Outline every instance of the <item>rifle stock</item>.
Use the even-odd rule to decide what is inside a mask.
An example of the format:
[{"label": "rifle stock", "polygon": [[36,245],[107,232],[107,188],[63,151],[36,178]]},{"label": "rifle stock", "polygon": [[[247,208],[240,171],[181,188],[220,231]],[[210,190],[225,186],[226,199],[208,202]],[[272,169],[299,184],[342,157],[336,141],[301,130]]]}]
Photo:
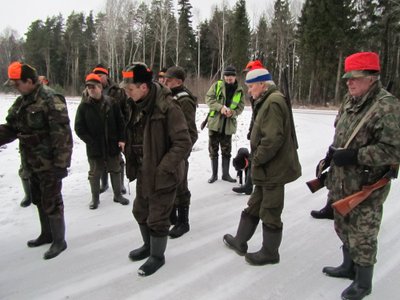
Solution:
[{"label": "rifle stock", "polygon": [[378,181],[374,184],[362,187],[362,190],[354,194],[348,196],[344,198],[333,203],[332,206],[340,215],[345,216],[354,208],[368,198],[372,192],[386,185],[390,180],[390,178],[384,177]]},{"label": "rifle stock", "polygon": [[307,185],[311,192],[314,193],[319,190],[325,186],[323,182],[319,179],[321,178],[316,178],[306,182]]}]

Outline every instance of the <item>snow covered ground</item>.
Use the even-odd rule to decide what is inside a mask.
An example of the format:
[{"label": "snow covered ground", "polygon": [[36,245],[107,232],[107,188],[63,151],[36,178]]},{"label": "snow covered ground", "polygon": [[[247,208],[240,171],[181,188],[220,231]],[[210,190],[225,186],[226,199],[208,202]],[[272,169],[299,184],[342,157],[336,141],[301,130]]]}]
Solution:
[{"label": "snow covered ground", "polygon": [[[339,264],[341,260],[340,242],[333,230],[333,221],[311,219],[309,211],[323,207],[326,200],[326,189],[311,195],[304,182],[313,178],[316,163],[323,157],[333,137],[333,123],[335,112],[325,111],[295,110],[294,115],[300,147],[299,152],[303,174],[297,181],[286,186],[285,207],[283,215],[284,229],[283,241],[280,249],[281,261],[278,265],[256,267],[248,265],[244,259],[225,247],[221,237],[226,233],[235,234],[241,211],[245,208],[248,196],[236,194],[230,190],[235,185],[219,180],[211,185],[206,182],[211,173],[207,147],[208,139],[207,130],[201,131],[190,160],[189,184],[192,194],[190,217],[191,232],[178,239],[169,240],[166,253],[166,265],[153,275],[146,278],[137,276],[137,269],[144,262],[131,262],[128,258],[129,251],[142,244],[138,227],[131,213],[131,206],[122,206],[113,202],[111,189],[101,195],[101,204],[98,210],[89,210],[90,192],[87,178],[88,164],[86,158],[84,143],[75,136],[72,167],[69,175],[63,183],[68,249],[55,259],[46,261],[41,258],[48,246],[30,249],[25,242],[40,233],[36,207],[20,208],[19,203],[23,195],[18,172],[19,165],[18,142],[13,142],[0,151],[0,299],[161,299],[165,300],[206,299],[256,299],[286,300],[319,299],[340,299],[341,292],[350,284],[349,280],[332,278],[322,275],[322,266]],[[384,217],[379,238],[379,250],[373,283],[373,294],[366,299],[400,299],[400,221],[399,181],[395,181],[385,206]],[[247,107],[238,120],[239,128],[233,143],[233,154],[242,146],[248,147],[246,136],[251,113]],[[5,115],[15,97],[10,95],[0,95],[0,123],[4,122]],[[249,252],[257,251],[262,243],[260,225],[249,244]],[[68,98],[70,118],[73,125],[79,99]],[[202,105],[198,110],[197,121],[199,126],[208,110]],[[135,183],[130,183],[130,201],[134,199]]]}]

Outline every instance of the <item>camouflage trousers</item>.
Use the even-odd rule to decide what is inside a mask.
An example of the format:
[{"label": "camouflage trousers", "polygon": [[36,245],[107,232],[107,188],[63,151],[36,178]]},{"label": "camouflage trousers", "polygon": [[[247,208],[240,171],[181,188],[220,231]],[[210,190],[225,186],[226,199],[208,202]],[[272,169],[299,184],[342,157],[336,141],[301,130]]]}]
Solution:
[{"label": "camouflage trousers", "polygon": [[189,163],[187,159],[185,161],[185,166],[184,177],[181,183],[178,185],[174,204],[177,206],[189,206],[190,204],[191,194],[188,188],[188,175]]},{"label": "camouflage trousers", "polygon": [[259,217],[266,226],[273,229],[280,229],[284,226],[281,220],[281,215],[283,210],[284,204],[284,185],[268,186],[258,186],[256,185],[253,192],[250,197],[247,204],[248,206],[244,211],[253,216]]},{"label": "camouflage trousers", "polygon": [[32,203],[41,208],[42,208],[46,215],[50,216],[59,217],[64,215],[64,207],[63,200],[61,192],[62,186],[62,179],[58,178],[50,172],[43,171],[45,172],[37,172],[39,173],[32,172],[29,180],[31,189]]},{"label": "camouflage trousers", "polygon": [[132,213],[139,225],[146,225],[150,228],[151,235],[161,237],[168,236],[170,225],[170,215],[173,208],[175,197],[176,199],[176,187],[169,190],[164,190],[160,192],[156,192],[150,197],[144,197],[142,191],[142,186],[144,181],[150,179],[143,178],[141,173],[139,170],[136,185],[136,196],[134,200]]},{"label": "camouflage trousers", "polygon": [[95,159],[88,158],[89,165],[90,169],[89,168],[88,176],[89,180],[92,178],[98,178],[99,181],[101,179],[100,178],[104,171],[106,171],[112,173],[119,173],[121,169],[120,161],[121,157],[120,155],[115,155],[117,156],[107,157],[106,161],[103,158]]},{"label": "camouflage trousers", "polygon": [[218,156],[219,147],[221,147],[221,152],[223,157],[231,158],[232,140],[232,135],[225,135],[225,134],[210,130],[209,133],[209,155],[211,159],[219,157]]},{"label": "camouflage trousers", "polygon": [[383,204],[390,190],[390,186],[387,186],[374,192],[363,202],[353,209],[349,214],[344,217],[335,212],[334,217],[335,231],[343,243],[344,246],[348,248],[352,259],[355,263],[361,266],[370,266],[376,264],[377,246],[377,238],[382,220],[383,208]]}]

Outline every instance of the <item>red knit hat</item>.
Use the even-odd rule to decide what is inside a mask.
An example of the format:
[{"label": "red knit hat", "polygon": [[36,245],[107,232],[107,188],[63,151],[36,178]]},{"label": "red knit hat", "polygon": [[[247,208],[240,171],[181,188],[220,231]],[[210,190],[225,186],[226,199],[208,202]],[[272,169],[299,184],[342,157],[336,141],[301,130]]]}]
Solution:
[{"label": "red knit hat", "polygon": [[255,69],[264,68],[264,67],[261,62],[260,60],[255,60],[253,61],[249,61],[244,70],[242,71],[244,72],[248,72]]},{"label": "red knit hat", "polygon": [[372,75],[378,75],[380,71],[380,66],[379,57],[377,53],[373,52],[359,52],[348,56],[345,60],[345,66],[344,68],[346,73],[344,74],[342,78],[357,78],[364,77]]}]

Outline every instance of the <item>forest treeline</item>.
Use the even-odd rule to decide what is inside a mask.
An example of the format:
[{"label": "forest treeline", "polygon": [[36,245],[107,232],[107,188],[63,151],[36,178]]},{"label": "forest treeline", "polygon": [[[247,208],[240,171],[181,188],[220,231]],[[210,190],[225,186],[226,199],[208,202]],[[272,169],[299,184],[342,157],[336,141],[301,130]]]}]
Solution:
[{"label": "forest treeline", "polygon": [[281,86],[287,80],[292,100],[299,104],[310,105],[338,104],[346,89],[345,82],[341,79],[344,58],[349,54],[360,51],[374,51],[380,54],[382,68],[381,79],[384,85],[393,82],[392,93],[400,96],[400,0],[304,0],[300,11],[296,14],[293,8],[294,1],[276,0],[272,11],[258,12],[260,16],[251,28],[245,0],[237,0],[231,9],[222,1],[214,7],[209,18],[202,21],[194,28],[193,21],[193,8],[189,0],[178,0],[177,7],[173,6],[173,0],[154,0],[149,4],[135,0],[105,0],[103,11],[97,14],[73,12],[65,18],[62,14],[31,22],[23,37],[19,37],[15,30],[6,27],[0,34],[0,81],[6,81],[7,67],[11,61],[22,60],[36,67],[39,73],[47,76],[53,86],[68,95],[80,95],[85,76],[98,62],[107,65],[114,80],[119,82],[122,68],[133,61],[144,61],[156,74],[161,67],[179,65],[186,69],[189,77],[187,84],[199,97],[200,101],[213,80],[219,79],[225,66],[234,65],[239,71],[239,81],[244,79],[240,72],[251,58],[261,59],[272,75],[275,82]]}]

